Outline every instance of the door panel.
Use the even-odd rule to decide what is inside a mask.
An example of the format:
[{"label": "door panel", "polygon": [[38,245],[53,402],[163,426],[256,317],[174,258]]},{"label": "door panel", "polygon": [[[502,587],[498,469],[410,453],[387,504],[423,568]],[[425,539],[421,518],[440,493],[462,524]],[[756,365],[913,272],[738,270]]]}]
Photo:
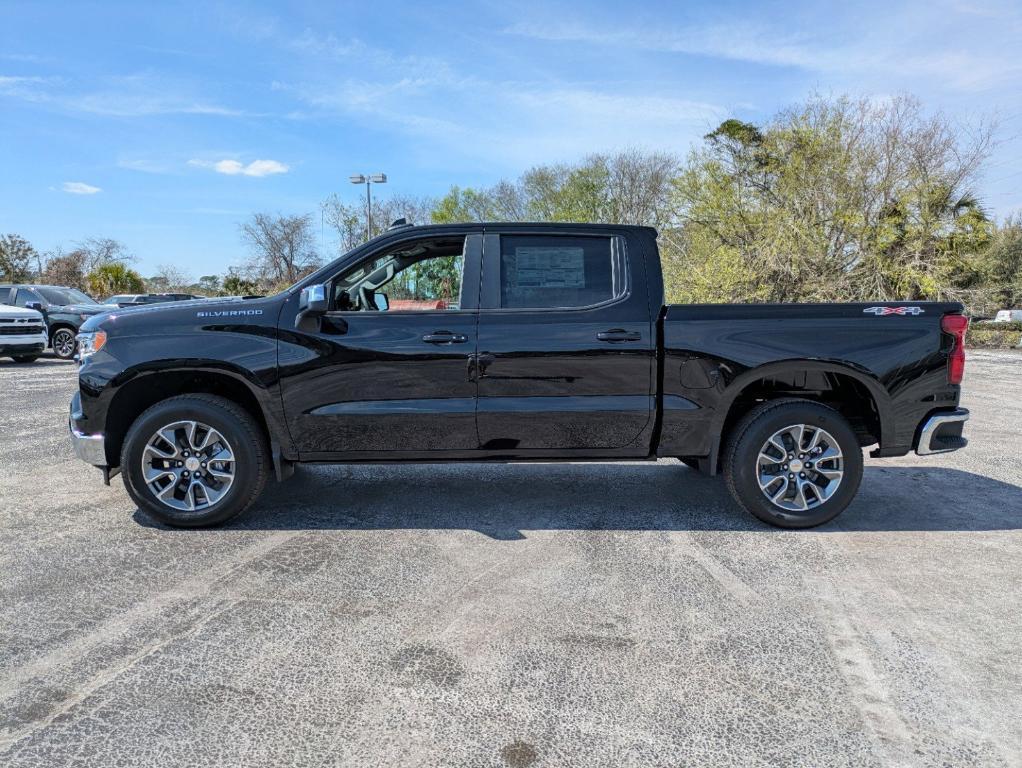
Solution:
[{"label": "door panel", "polygon": [[[487,233],[484,249],[483,292],[479,324],[479,399],[476,418],[482,448],[526,456],[532,451],[575,451],[621,449],[621,455],[646,455],[650,449],[647,435],[654,409],[655,339],[645,292],[644,273],[639,252],[627,253],[624,238],[612,238],[617,280],[622,281],[604,303],[586,308],[506,309],[503,304],[602,299],[601,288],[587,277],[572,278],[569,252],[558,245],[559,234],[522,242],[518,263],[529,266],[518,271],[520,285],[535,284],[537,271],[549,274],[551,268],[563,272],[552,290],[526,295],[520,287],[508,287],[508,241],[504,242],[505,258],[502,270],[500,237]],[[544,240],[549,242],[552,255],[541,250]],[[539,261],[528,262],[533,247]]]},{"label": "door panel", "polygon": [[439,311],[332,311],[322,317],[314,333],[294,330],[294,310],[282,311],[280,357],[284,406],[294,439],[302,458],[342,458],[345,453],[386,452],[425,452],[443,450],[471,450],[479,447],[475,423],[476,382],[469,367],[476,353],[478,284],[481,235],[471,235],[466,239],[463,302],[470,309]]}]

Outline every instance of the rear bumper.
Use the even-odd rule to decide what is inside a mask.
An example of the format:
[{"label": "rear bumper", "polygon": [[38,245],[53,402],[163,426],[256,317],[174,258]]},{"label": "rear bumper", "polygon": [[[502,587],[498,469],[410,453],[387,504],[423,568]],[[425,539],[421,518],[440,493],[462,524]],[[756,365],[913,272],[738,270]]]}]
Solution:
[{"label": "rear bumper", "polygon": [[923,422],[920,429],[916,447],[916,455],[927,455],[950,452],[965,447],[968,442],[963,435],[964,424],[969,418],[969,410],[962,408],[958,408],[952,411],[944,411],[931,414]]}]

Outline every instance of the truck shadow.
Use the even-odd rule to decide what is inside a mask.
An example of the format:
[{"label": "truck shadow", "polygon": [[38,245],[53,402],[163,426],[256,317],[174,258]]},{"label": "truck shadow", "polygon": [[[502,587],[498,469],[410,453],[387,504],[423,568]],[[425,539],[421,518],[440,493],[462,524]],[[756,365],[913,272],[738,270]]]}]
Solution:
[{"label": "truck shadow", "polygon": [[[591,464],[456,464],[309,466],[299,468],[294,477],[282,484],[271,483],[257,505],[226,527],[242,529],[352,529],[472,529],[496,539],[519,539],[529,530],[779,531],[740,509],[731,499],[720,478],[708,478],[677,463]],[[932,467],[872,467],[867,467],[857,499],[836,520],[813,530],[825,533],[860,531],[989,531],[1022,529],[1022,488],[965,471]],[[158,525],[138,511],[135,519],[143,525]]]}]

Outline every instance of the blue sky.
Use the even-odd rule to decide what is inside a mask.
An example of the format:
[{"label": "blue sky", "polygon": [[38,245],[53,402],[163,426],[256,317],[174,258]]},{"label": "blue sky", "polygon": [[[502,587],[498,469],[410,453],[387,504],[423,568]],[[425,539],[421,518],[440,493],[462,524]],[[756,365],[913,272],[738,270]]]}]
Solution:
[{"label": "blue sky", "polygon": [[161,264],[174,264],[195,276],[222,271],[245,258],[237,226],[252,211],[317,212],[319,202],[333,192],[354,203],[360,191],[346,181],[350,172],[387,172],[390,181],[379,193],[442,194],[451,184],[480,185],[511,177],[539,162],[570,161],[592,152],[636,147],[684,152],[723,119],[733,116],[757,122],[814,91],[882,97],[908,91],[967,126],[986,116],[1000,119],[1000,139],[979,192],[997,217],[1022,208],[1022,3],[988,0],[906,3],[691,2],[481,3],[293,2],[289,3],[25,2],[0,2],[0,232],[20,232],[42,251],[92,236],[111,236],[127,243],[145,276]]}]

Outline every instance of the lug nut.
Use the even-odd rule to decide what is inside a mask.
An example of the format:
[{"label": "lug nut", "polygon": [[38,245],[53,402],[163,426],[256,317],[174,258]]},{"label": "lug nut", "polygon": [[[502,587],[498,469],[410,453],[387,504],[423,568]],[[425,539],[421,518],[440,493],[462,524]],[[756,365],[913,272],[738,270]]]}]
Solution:
[{"label": "lug nut", "polygon": [[804,472],[800,472],[799,474],[800,478],[805,478],[806,476]]},{"label": "lug nut", "polygon": [[177,461],[176,464],[177,467],[181,467],[183,466],[183,462],[179,461]]},{"label": "lug nut", "polygon": [[205,468],[206,467],[206,463],[205,462],[201,462],[201,467]]},{"label": "lug nut", "polygon": [[794,478],[794,474],[793,473],[789,473],[788,477],[790,478],[788,479],[792,479]]},{"label": "lug nut", "polygon": [[783,469],[786,470],[789,468],[787,464],[785,464],[784,466],[783,464]]},{"label": "lug nut", "polygon": [[184,451],[183,454],[186,458],[187,457],[190,455],[188,451]]},{"label": "lug nut", "polygon": [[189,473],[187,470],[182,473],[183,477],[187,478],[189,477]]},{"label": "lug nut", "polygon": [[810,462],[806,462],[805,464],[806,468],[812,468],[812,463]]}]

